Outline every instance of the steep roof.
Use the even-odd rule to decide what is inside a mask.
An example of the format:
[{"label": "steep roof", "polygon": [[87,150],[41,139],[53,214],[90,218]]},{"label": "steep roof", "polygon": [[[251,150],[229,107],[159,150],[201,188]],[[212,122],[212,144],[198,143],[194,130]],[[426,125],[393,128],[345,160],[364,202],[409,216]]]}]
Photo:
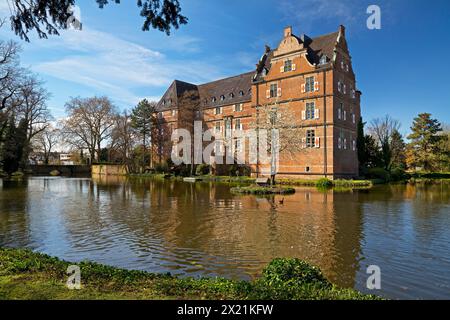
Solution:
[{"label": "steep roof", "polygon": [[335,46],[339,35],[339,31],[313,38],[311,43],[308,45],[311,50],[309,53],[309,57],[314,61],[310,61],[314,63],[319,63],[320,59],[325,54],[329,60],[333,58]]},{"label": "steep roof", "polygon": [[190,90],[198,91],[198,89],[196,85],[186,82],[178,80],[174,80],[163,96],[160,100],[157,105],[157,111],[163,111],[171,109],[176,108],[178,104],[178,98],[184,93]]},{"label": "steep roof", "polygon": [[198,86],[202,107],[209,107],[233,104],[240,103],[251,100],[251,92],[252,78],[255,73],[254,71],[250,72],[204,84]]},{"label": "steep roof", "polygon": [[[241,103],[251,100],[251,86],[254,81],[258,81],[264,78],[264,69],[270,70],[273,53],[275,52],[266,46],[266,51],[259,62],[257,68],[253,71],[199,85],[189,83],[177,80],[173,82],[161,99],[158,104],[158,111],[163,111],[178,107],[178,98],[187,91],[194,90],[198,94],[200,101],[200,106],[204,108]],[[308,38],[307,36],[297,37],[300,41],[304,43],[308,51],[308,58],[311,63],[319,64],[321,59],[325,54],[329,63],[334,56],[334,52],[340,31],[335,32],[313,38]],[[340,30],[344,30],[341,25]]]}]

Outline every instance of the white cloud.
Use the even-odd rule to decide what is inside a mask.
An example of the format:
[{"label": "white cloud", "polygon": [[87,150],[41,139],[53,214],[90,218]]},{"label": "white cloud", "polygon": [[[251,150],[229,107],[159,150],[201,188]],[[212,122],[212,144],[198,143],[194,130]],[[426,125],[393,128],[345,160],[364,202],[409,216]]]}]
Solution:
[{"label": "white cloud", "polygon": [[[56,51],[63,49],[64,58],[40,62],[32,68],[38,72],[93,88],[109,96],[114,100],[126,104],[135,104],[141,97],[133,93],[139,88],[148,87],[150,91],[163,90],[176,78],[193,82],[202,82],[210,80],[218,75],[217,69],[212,65],[199,61],[178,61],[167,58],[164,54],[129,41],[123,40],[113,35],[106,33],[86,28],[81,31],[69,30],[62,33],[60,37],[54,37],[45,41],[38,42],[39,50]],[[182,43],[185,48],[190,44],[197,42],[194,37],[182,40],[178,40],[178,44]]]},{"label": "white cloud", "polygon": [[342,0],[338,1],[334,0],[305,0],[299,1],[285,0],[281,0],[279,8],[289,21],[293,20],[304,29],[309,29],[317,22],[323,22],[327,20],[335,20],[340,24],[345,24],[347,25],[353,23],[358,15],[366,13],[358,9],[362,5],[360,0]]}]

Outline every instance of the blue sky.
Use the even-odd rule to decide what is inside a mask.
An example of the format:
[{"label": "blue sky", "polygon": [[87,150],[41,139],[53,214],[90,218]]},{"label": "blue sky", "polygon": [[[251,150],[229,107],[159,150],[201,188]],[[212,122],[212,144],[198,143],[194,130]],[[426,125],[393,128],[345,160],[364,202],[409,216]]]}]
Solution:
[{"label": "blue sky", "polygon": [[[450,63],[447,56],[450,51],[450,18],[450,0],[393,0],[389,1],[341,0],[226,0],[180,0],[184,13],[189,19],[189,23],[167,36],[159,31],[141,32],[142,21],[134,1],[123,1],[121,5],[111,4],[101,11],[92,0],[78,0],[84,31],[64,31],[61,36],[42,41],[33,36],[30,44],[17,39],[5,26],[0,32],[2,38],[14,38],[24,46],[20,61],[42,77],[52,95],[49,105],[56,118],[64,117],[64,103],[73,96],[108,95],[120,109],[132,108],[140,98],[159,99],[173,79],[201,83],[252,70],[267,44],[275,48],[282,37],[283,27],[292,24],[295,34],[319,35],[337,30],[340,23],[345,25],[359,89],[363,92],[362,101],[363,117],[367,120],[388,114],[402,122],[402,132],[407,133],[413,117],[421,112],[430,112],[443,123],[450,123]],[[382,30],[367,30],[367,8],[371,4],[379,4],[382,14]],[[0,16],[8,13],[5,0],[0,0]]]}]

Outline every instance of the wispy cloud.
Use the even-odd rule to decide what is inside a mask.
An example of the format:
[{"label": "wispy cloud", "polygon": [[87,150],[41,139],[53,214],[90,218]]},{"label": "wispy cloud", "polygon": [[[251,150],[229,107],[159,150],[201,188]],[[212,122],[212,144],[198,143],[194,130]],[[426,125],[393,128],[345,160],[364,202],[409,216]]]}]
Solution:
[{"label": "wispy cloud", "polygon": [[326,21],[331,22],[335,21],[340,24],[344,24],[349,25],[356,21],[358,16],[355,11],[363,13],[366,13],[356,8],[361,7],[361,0],[342,0],[338,1],[334,0],[304,0],[300,1],[282,0],[280,2],[279,8],[287,20],[292,21],[302,26],[302,29],[310,29],[319,22],[322,23]]},{"label": "wispy cloud", "polygon": [[[179,78],[187,81],[196,82],[208,81],[220,74],[213,65],[199,61],[178,61],[167,58],[162,52],[142,46],[132,42],[124,40],[110,34],[86,28],[82,31],[68,30],[59,36],[38,44],[49,49],[59,49],[64,50],[64,58],[44,61],[32,67],[36,71],[47,75],[93,88],[111,97],[118,102],[126,104],[133,104],[143,97],[135,93],[138,88],[148,87],[150,92],[167,87],[174,79]],[[196,38],[182,39],[184,48],[189,47],[188,44],[196,43]]]}]

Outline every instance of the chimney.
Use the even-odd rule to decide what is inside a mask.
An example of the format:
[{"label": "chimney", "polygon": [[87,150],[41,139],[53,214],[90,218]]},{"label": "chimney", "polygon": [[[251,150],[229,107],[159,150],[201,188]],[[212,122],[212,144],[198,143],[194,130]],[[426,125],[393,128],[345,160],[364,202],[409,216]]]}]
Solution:
[{"label": "chimney", "polygon": [[291,36],[292,34],[292,26],[289,26],[285,28],[284,31],[284,36],[285,38]]},{"label": "chimney", "polygon": [[345,38],[345,26],[341,25],[339,27],[339,31],[340,35],[344,36]]}]

